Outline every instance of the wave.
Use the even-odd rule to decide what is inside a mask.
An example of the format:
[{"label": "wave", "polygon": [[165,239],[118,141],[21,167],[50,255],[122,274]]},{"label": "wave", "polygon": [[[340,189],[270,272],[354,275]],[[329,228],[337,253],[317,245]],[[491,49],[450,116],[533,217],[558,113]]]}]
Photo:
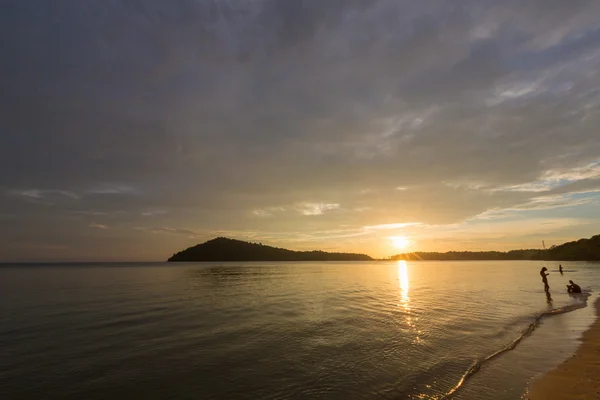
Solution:
[{"label": "wave", "polygon": [[583,308],[587,306],[587,300],[592,293],[585,292],[574,296],[581,300],[576,304],[566,306],[552,309],[538,314],[534,317],[534,319],[514,340],[495,352],[481,359],[475,360],[473,364],[465,371],[456,385],[439,399],[441,400],[450,399],[458,391],[462,388],[467,380],[481,369],[482,366],[490,361],[506,352],[513,350],[524,338],[532,334],[534,330],[538,327],[542,319],[546,317],[571,312]]}]

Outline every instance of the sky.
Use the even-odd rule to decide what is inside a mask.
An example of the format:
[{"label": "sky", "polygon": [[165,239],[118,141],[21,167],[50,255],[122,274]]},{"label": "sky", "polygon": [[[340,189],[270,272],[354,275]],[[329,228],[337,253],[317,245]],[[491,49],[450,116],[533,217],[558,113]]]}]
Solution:
[{"label": "sky", "polygon": [[501,250],[547,246],[600,233],[600,3],[596,0],[435,1],[425,0],[113,0],[91,1],[4,0],[0,6],[0,261],[68,261],[163,260],[180,250],[220,235],[293,249],[362,252],[378,258],[408,251]]}]

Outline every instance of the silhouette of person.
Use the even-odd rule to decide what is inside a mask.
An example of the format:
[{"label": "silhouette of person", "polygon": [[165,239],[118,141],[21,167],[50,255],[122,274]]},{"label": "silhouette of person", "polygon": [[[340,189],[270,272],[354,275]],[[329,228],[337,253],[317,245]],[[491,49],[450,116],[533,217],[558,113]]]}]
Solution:
[{"label": "silhouette of person", "polygon": [[563,271],[562,266],[563,265],[559,264],[559,271],[561,275],[563,275]]},{"label": "silhouette of person", "polygon": [[581,288],[580,286],[576,284],[571,280],[569,281],[571,285],[567,285],[568,293],[582,293]]},{"label": "silhouette of person", "polygon": [[544,284],[544,289],[547,293],[549,290],[549,286],[548,282],[547,277],[549,274],[550,273],[546,273],[547,269],[548,268],[544,267],[540,270],[540,274],[542,278],[542,280]]}]

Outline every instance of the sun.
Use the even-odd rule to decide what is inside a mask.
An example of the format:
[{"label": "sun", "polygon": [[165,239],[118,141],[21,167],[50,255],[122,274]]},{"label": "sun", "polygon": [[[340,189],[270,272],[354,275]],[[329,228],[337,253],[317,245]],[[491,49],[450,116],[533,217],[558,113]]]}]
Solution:
[{"label": "sun", "polygon": [[403,236],[391,236],[390,239],[395,248],[400,249],[404,249],[409,246],[411,242],[407,237]]}]

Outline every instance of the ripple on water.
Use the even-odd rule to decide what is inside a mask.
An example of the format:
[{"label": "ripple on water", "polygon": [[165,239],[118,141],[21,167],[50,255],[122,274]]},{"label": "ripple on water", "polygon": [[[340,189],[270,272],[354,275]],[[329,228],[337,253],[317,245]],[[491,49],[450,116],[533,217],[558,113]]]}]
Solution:
[{"label": "ripple on water", "polygon": [[[471,365],[509,344],[536,316],[549,308],[539,284],[538,263],[366,263],[230,265],[157,265],[111,268],[44,267],[34,270],[0,268],[0,394],[4,398],[41,398],[50,393],[59,398],[158,398],[369,399],[438,398],[455,386]],[[600,285],[597,275],[590,266],[580,265],[569,279]],[[531,366],[522,369],[517,362],[509,368],[511,381],[526,383]],[[553,290],[553,308],[572,305],[574,300]],[[472,377],[474,386],[495,382],[484,380],[486,367]],[[468,399],[472,393],[468,386],[457,396]],[[554,276],[551,285],[559,287],[561,277]],[[509,373],[496,370],[496,376]]]}]

